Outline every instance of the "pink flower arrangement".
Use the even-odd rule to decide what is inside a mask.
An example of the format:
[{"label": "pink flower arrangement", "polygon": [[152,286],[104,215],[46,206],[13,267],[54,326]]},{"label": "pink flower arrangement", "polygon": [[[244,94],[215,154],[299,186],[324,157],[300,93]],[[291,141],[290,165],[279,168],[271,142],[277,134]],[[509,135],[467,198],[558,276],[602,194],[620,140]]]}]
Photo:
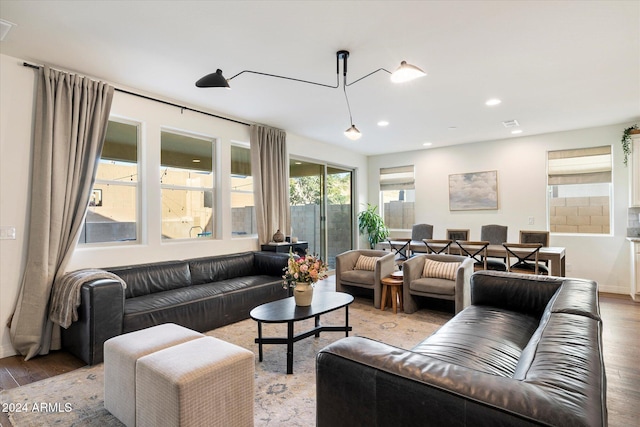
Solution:
[{"label": "pink flower arrangement", "polygon": [[312,285],[318,281],[327,277],[328,265],[321,260],[317,255],[306,254],[305,256],[297,256],[290,251],[288,265],[284,270],[283,281],[283,288],[295,287],[296,282],[306,282]]}]

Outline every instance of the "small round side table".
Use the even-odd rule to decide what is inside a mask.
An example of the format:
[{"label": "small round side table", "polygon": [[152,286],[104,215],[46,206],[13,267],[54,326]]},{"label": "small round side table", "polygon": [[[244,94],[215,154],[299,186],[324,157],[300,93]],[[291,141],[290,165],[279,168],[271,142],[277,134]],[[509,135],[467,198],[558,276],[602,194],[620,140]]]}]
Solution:
[{"label": "small round side table", "polygon": [[381,309],[383,312],[386,308],[387,302],[387,295],[389,294],[394,315],[397,314],[398,306],[402,312],[403,310],[403,282],[402,271],[398,272],[395,272],[391,275],[381,279],[382,291]]}]

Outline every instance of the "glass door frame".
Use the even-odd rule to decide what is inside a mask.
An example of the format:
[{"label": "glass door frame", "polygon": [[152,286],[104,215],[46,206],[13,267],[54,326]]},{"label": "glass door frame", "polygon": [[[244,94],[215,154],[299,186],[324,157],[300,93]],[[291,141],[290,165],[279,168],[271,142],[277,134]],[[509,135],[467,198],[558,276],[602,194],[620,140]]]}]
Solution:
[{"label": "glass door frame", "polygon": [[[320,179],[322,186],[320,189],[321,194],[320,201],[320,240],[319,244],[320,250],[319,254],[323,260],[328,260],[328,241],[329,237],[328,228],[328,172],[329,168],[338,169],[350,174],[350,218],[349,249],[353,249],[357,231],[357,226],[355,222],[356,210],[355,211],[356,195],[356,169],[352,167],[338,165],[324,161],[320,161],[300,156],[290,155],[289,160],[290,164],[296,161],[313,164],[321,167],[322,173]],[[294,226],[292,217],[292,228]]]}]

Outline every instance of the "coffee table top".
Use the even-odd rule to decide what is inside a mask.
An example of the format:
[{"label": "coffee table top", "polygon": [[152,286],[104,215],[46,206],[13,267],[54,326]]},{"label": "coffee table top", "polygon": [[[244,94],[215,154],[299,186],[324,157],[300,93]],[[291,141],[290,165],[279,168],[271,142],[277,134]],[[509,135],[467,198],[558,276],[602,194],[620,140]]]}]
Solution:
[{"label": "coffee table top", "polygon": [[348,305],[354,301],[354,297],[349,294],[338,292],[314,292],[313,298],[311,306],[302,307],[296,306],[294,296],[260,305],[251,310],[250,317],[257,321],[269,323],[278,323],[303,320],[335,310]]}]

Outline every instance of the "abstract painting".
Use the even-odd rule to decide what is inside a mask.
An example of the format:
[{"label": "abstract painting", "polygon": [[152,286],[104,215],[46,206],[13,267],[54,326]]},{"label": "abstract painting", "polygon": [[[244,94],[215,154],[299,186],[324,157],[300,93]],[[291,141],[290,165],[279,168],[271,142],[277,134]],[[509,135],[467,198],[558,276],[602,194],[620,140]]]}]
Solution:
[{"label": "abstract painting", "polygon": [[469,210],[493,210],[498,209],[497,171],[486,171],[484,172],[478,172],[449,175],[449,209],[452,211]]}]

